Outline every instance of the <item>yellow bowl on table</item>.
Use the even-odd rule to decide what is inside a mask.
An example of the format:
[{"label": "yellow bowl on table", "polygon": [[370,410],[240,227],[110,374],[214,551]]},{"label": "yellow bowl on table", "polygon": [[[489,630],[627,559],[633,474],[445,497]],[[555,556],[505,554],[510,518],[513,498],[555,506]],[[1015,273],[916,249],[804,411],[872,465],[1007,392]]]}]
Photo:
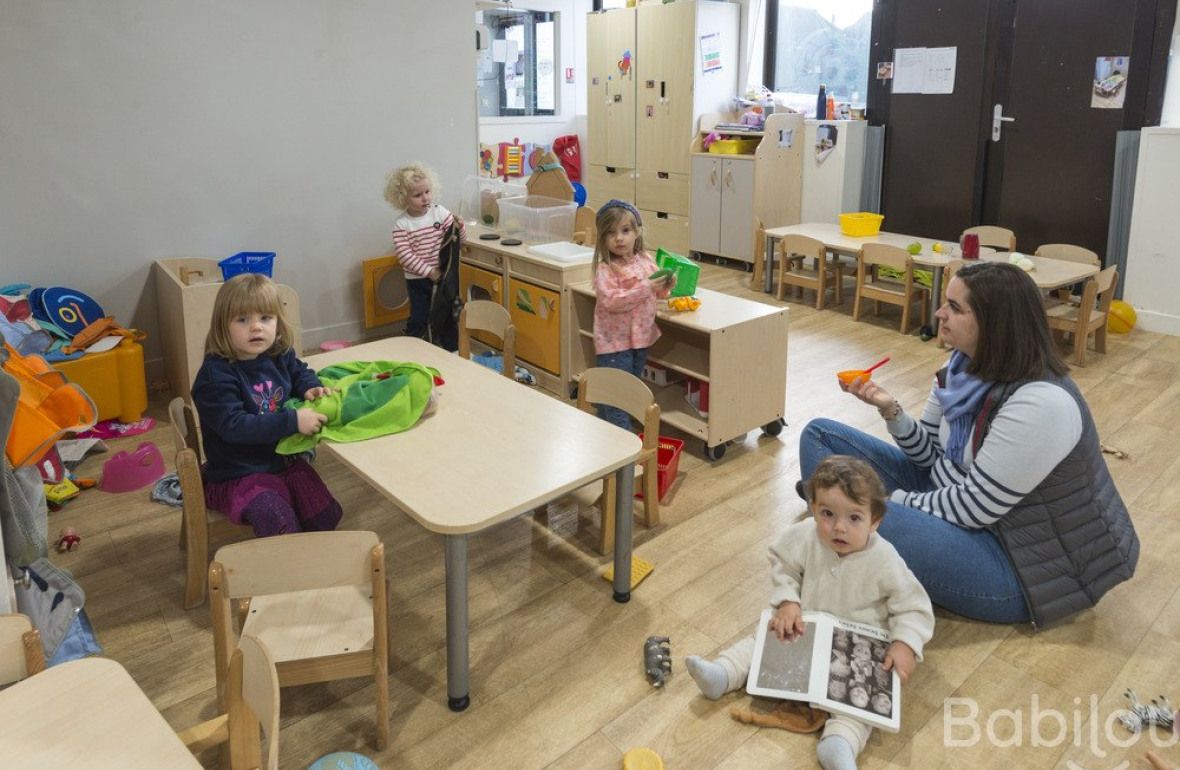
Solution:
[{"label": "yellow bowl on table", "polygon": [[841,213],[838,218],[842,234],[853,237],[864,237],[878,235],[883,221],[883,215],[870,212],[855,212],[851,213]]}]

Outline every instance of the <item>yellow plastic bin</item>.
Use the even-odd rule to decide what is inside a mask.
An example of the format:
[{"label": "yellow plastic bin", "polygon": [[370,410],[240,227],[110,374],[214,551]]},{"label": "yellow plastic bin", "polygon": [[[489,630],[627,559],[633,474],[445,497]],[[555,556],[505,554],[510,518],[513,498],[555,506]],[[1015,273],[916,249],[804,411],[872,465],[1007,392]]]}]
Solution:
[{"label": "yellow plastic bin", "polygon": [[709,144],[708,152],[715,154],[753,154],[761,140],[760,138],[732,138],[728,139],[718,139]]},{"label": "yellow plastic bin", "polygon": [[880,231],[883,220],[883,215],[870,212],[856,212],[852,213],[840,213],[839,220],[841,232],[845,235],[853,237],[865,237],[877,235]]},{"label": "yellow plastic bin", "polygon": [[124,423],[131,423],[140,419],[147,406],[147,396],[142,345],[125,338],[116,348],[100,353],[91,353],[70,361],[53,362],[52,366],[82,388],[93,401],[100,421],[115,418]]}]

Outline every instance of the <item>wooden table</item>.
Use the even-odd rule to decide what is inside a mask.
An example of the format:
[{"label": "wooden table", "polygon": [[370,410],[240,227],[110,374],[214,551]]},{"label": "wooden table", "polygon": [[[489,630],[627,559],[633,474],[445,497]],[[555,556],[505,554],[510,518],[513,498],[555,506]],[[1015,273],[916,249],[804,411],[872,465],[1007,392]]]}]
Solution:
[{"label": "wooden table", "polygon": [[[958,257],[935,253],[932,248],[935,243],[948,243],[943,240],[886,232],[881,232],[874,236],[854,237],[843,234],[836,223],[821,222],[800,224],[768,229],[765,233],[765,269],[763,273],[763,288],[768,293],[772,291],[776,241],[788,235],[803,235],[823,242],[828,250],[837,254],[855,257],[863,245],[875,242],[906,249],[914,242],[921,244],[921,252],[914,256],[914,263],[932,269],[932,285],[930,295],[930,316],[932,333],[937,334],[938,323],[935,313],[940,305],[942,288],[943,270],[949,262]],[[1075,284],[1098,273],[1100,268],[1092,265],[1029,255],[1036,268],[1029,274],[1039,288],[1046,291]],[[1005,261],[1008,254],[981,246],[980,258],[986,260]]]},{"label": "wooden table", "polygon": [[112,659],[86,658],[54,666],[0,692],[0,768],[84,768],[88,770],[197,769],[202,767],[124,668]]},{"label": "wooden table", "polygon": [[642,447],[638,437],[553,398],[416,338],[395,337],[308,357],[308,364],[317,369],[342,361],[412,361],[437,369],[446,383],[439,390],[438,409],[409,431],[355,443],[321,443],[426,529],[445,535],[448,700],[452,710],[462,711],[469,703],[467,536],[539,506],[612,472],[616,473],[616,538],[613,587],[615,601],[626,602],[630,597],[634,463]]}]

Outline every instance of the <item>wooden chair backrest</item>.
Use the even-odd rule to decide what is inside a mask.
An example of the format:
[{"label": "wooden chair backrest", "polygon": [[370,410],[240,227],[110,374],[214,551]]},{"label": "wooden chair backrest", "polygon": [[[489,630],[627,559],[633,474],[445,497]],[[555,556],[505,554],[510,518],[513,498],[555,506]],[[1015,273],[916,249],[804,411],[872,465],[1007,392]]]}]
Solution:
[{"label": "wooden chair backrest", "polygon": [[608,367],[593,367],[584,371],[579,380],[577,406],[584,411],[593,412],[593,405],[607,405],[623,410],[644,425],[644,450],[658,446],[659,408],[650,389],[643,381],[628,372]]},{"label": "wooden chair backrest", "polygon": [[29,618],[22,614],[0,614],[0,685],[16,682],[38,673],[45,668],[44,654],[39,634],[33,627]]},{"label": "wooden chair backrest", "polygon": [[376,533],[367,531],[335,531],[331,532],[305,532],[245,541],[224,546],[218,549],[211,570],[218,565],[224,570],[225,600],[338,586],[364,585],[371,583],[370,560],[372,549],[381,545]]},{"label": "wooden chair backrest", "polygon": [[994,225],[980,225],[965,229],[962,234],[978,234],[980,245],[996,248],[1004,249],[1011,252],[1016,250],[1016,236],[1012,230]]},{"label": "wooden chair backrest", "polygon": [[1095,265],[1101,265],[1101,260],[1098,254],[1093,251],[1083,247],[1070,244],[1057,243],[1043,244],[1036,249],[1035,256]]},{"label": "wooden chair backrest", "polygon": [[945,303],[947,288],[951,280],[955,275],[964,265],[965,261],[961,259],[951,259],[944,268],[943,280],[941,290],[942,294],[940,300]]},{"label": "wooden chair backrest", "polygon": [[1113,265],[1104,269],[1096,276],[1086,281],[1079,305],[1079,314],[1084,320],[1088,320],[1096,310],[1101,315],[1107,313],[1113,300],[1119,277],[1116,266]]},{"label": "wooden chair backrest", "polygon": [[791,234],[779,239],[781,253],[787,256],[796,255],[819,259],[821,262],[826,259],[826,247],[822,241],[798,234]]},{"label": "wooden chair backrest", "polygon": [[465,304],[461,313],[461,325],[468,330],[476,330],[489,332],[504,340],[508,330],[512,326],[510,314],[505,307],[489,300],[471,300]]},{"label": "wooden chair backrest", "polygon": [[191,404],[178,396],[171,400],[168,407],[169,416],[173,429],[177,450],[188,448],[193,450],[199,463],[202,459],[198,423],[195,411]]},{"label": "wooden chair backrest", "polygon": [[251,636],[243,636],[238,641],[238,648],[231,659],[231,683],[239,675],[233,668],[240,665],[241,699],[253,713],[253,720],[247,715],[235,715],[235,701],[230,699],[230,721],[231,743],[235,727],[240,724],[247,730],[256,730],[259,724],[267,740],[267,760],[264,766],[271,770],[277,770],[279,758],[280,685],[276,666],[269,651],[261,640]]},{"label": "wooden chair backrest", "polygon": [[906,271],[909,267],[911,262],[911,256],[905,249],[887,244],[864,244],[860,251],[861,258],[866,265],[882,265],[902,271]]},{"label": "wooden chair backrest", "polygon": [[490,333],[498,337],[502,343],[503,374],[511,379],[515,380],[515,327],[511,322],[510,313],[501,305],[488,300],[471,300],[465,304],[460,314],[459,326],[458,352],[461,358],[471,360],[471,331],[482,331]]}]

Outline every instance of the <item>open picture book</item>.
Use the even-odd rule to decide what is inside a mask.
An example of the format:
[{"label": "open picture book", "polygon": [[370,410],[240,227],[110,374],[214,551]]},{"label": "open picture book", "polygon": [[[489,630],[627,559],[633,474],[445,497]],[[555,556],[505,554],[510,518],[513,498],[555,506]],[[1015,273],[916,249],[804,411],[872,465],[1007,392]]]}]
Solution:
[{"label": "open picture book", "polygon": [[753,661],[746,689],[749,694],[764,697],[805,701],[827,711],[856,719],[890,732],[898,732],[900,727],[900,681],[894,671],[884,671],[881,666],[890,643],[887,633],[882,629],[838,618],[823,612],[803,611],[805,633],[793,642],[779,641],[768,626],[775,610],[768,609],[763,611],[757,632]]}]

